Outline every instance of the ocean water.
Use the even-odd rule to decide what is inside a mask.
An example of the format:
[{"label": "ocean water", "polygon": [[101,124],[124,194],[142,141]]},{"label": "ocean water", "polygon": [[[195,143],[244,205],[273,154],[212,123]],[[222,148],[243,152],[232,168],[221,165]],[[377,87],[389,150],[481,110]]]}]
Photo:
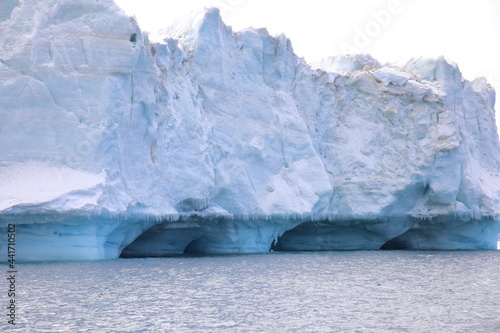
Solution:
[{"label": "ocean water", "polygon": [[0,325],[16,332],[303,332],[500,332],[500,251],[420,251],[347,251],[341,252],[298,253],[274,253],[262,255],[250,255],[133,259],[124,259],[94,262],[18,263],[17,323],[14,331],[5,318]]}]

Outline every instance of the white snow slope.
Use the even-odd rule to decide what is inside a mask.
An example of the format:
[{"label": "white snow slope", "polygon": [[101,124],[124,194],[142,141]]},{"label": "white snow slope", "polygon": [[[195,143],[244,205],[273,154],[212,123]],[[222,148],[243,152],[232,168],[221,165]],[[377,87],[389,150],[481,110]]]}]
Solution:
[{"label": "white snow slope", "polygon": [[[211,9],[166,31],[164,39],[155,44],[110,0],[3,0],[0,13],[0,228],[16,223],[17,260],[88,260],[126,256],[159,256],[186,253],[244,253],[274,250],[318,250],[391,248],[414,249],[496,249],[500,210],[500,152],[494,116],[495,91],[481,78],[471,82],[464,80],[457,66],[443,59],[413,59],[402,67],[380,64],[368,55],[326,59],[315,69],[293,54],[291,43],[285,36],[271,37],[265,29],[234,32],[221,21],[218,9]],[[6,256],[5,242],[1,242],[0,255]]]}]

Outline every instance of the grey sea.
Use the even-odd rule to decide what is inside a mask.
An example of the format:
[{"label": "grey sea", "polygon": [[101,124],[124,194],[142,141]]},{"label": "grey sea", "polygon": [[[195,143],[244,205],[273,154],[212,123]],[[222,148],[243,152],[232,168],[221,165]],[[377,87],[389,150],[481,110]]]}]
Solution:
[{"label": "grey sea", "polygon": [[500,332],[500,251],[444,251],[440,252],[384,251],[358,251],[352,252],[291,253],[273,253],[261,255],[245,255],[111,260],[94,262],[22,263],[17,264],[16,326],[8,325],[6,315],[0,326],[4,331],[25,332],[312,332]]}]

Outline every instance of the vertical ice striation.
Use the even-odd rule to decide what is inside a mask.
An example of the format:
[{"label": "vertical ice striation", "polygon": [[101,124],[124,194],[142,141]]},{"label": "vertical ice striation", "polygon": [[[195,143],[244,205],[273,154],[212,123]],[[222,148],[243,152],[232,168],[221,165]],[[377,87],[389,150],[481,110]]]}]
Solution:
[{"label": "vertical ice striation", "polygon": [[329,58],[313,68],[295,55],[290,42],[284,35],[273,37],[263,28],[235,32],[224,24],[216,8],[167,29],[161,40],[154,42],[110,0],[90,1],[78,0],[8,1],[0,9],[0,229],[13,222],[18,226],[19,260],[75,260],[143,256],[160,256],[187,253],[243,253],[276,250],[342,250],[392,248],[427,249],[495,249],[499,228],[500,186],[500,156],[494,112],[495,93],[484,79],[464,80],[457,66],[444,59],[413,59],[404,66],[383,66],[368,55]]}]

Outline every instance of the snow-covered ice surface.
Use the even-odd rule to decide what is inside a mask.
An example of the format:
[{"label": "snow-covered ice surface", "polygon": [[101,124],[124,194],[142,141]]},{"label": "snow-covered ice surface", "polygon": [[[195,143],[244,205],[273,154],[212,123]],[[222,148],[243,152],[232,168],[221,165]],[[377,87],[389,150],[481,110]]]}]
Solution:
[{"label": "snow-covered ice surface", "polygon": [[110,0],[5,0],[0,9],[0,226],[16,223],[18,260],[62,260],[114,258],[120,256],[159,256],[186,253],[243,253],[276,250],[318,250],[400,248],[405,249],[495,249],[500,225],[500,153],[494,113],[495,92],[484,79],[465,81],[456,65],[444,59],[412,59],[405,66],[384,65],[367,55],[330,58],[312,67],[293,53],[291,42],[284,36],[273,37],[263,28],[235,32],[223,23],[215,8],[164,31],[164,35],[155,43]]}]

